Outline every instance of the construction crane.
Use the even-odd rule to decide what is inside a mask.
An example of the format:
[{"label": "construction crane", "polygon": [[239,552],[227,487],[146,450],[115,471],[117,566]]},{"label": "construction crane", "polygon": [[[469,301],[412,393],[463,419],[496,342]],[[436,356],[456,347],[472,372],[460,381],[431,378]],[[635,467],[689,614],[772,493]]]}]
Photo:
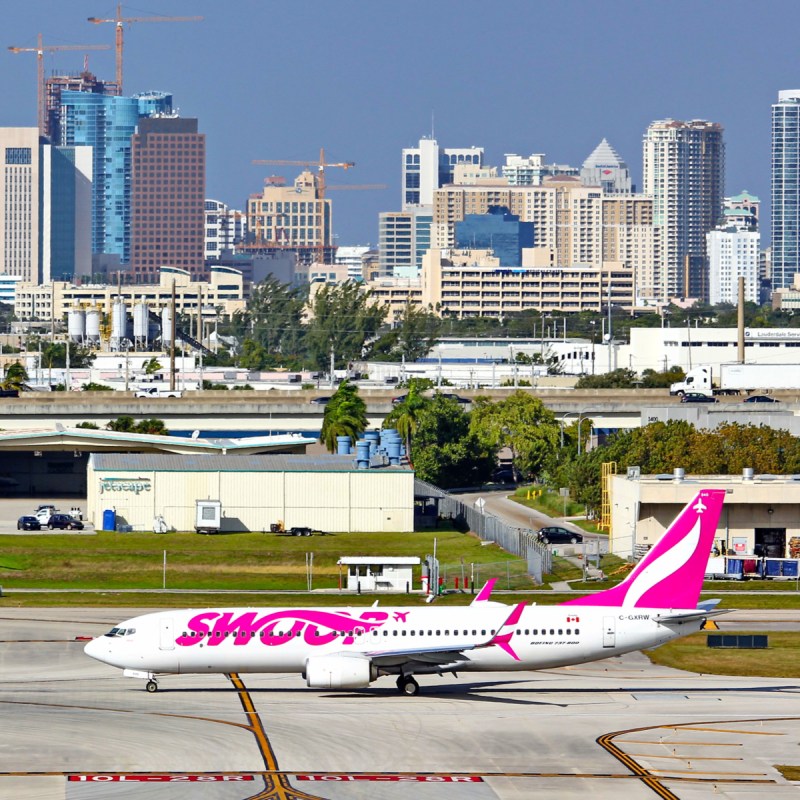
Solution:
[{"label": "construction crane", "polygon": [[43,56],[45,52],[69,51],[104,50],[110,49],[110,45],[44,45],[42,41],[42,35],[40,32],[37,36],[37,47],[19,47],[9,46],[8,50],[16,54],[24,52],[32,52],[37,54],[37,91],[38,113],[38,126],[40,135],[44,135],[45,129],[45,85]]},{"label": "construction crane", "polygon": [[203,20],[203,16],[163,16],[129,17],[122,17],[122,5],[118,3],[116,17],[110,18],[89,17],[88,21],[94,24],[114,23],[116,27],[115,41],[116,57],[116,81],[122,95],[123,68],[123,32],[125,23],[154,22],[186,22]]},{"label": "construction crane", "polygon": [[316,166],[318,171],[317,189],[318,199],[324,201],[326,188],[325,179],[325,169],[333,167],[346,170],[355,166],[355,162],[326,162],[324,148],[321,148],[319,162],[288,160],[253,160],[252,164],[265,165],[297,166],[307,168]]}]

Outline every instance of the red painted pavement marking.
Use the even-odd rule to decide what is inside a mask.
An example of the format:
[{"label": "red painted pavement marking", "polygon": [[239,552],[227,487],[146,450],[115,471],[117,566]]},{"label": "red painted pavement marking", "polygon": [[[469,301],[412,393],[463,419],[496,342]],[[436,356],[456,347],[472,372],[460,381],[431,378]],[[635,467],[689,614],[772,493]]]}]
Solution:
[{"label": "red painted pavement marking", "polygon": [[103,775],[68,775],[66,780],[74,782],[229,782],[254,781],[254,775],[136,775],[107,774]]}]

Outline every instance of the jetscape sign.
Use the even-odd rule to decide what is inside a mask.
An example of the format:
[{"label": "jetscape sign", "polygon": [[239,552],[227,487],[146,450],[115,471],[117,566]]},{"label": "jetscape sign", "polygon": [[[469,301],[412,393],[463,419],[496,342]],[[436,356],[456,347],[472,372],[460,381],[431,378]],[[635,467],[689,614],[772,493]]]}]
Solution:
[{"label": "jetscape sign", "polygon": [[136,479],[118,478],[100,478],[100,494],[115,492],[120,492],[133,493],[137,495],[143,492],[150,492],[152,489],[150,478],[134,478]]}]

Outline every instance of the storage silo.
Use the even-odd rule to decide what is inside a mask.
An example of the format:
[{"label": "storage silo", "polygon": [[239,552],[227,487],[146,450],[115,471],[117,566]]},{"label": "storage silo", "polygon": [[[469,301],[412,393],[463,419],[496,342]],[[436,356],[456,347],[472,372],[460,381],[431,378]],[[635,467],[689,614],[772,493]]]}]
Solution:
[{"label": "storage silo", "polygon": [[147,304],[143,301],[139,301],[133,307],[133,334],[135,345],[137,349],[141,348],[143,349],[147,347],[149,335],[149,310]]},{"label": "storage silo", "polygon": [[161,316],[161,330],[162,346],[165,346],[172,341],[172,315],[170,306],[166,306],[162,309]]},{"label": "storage silo", "polygon": [[85,311],[79,307],[75,307],[68,310],[68,334],[70,341],[78,343],[83,343],[86,335],[86,320]]},{"label": "storage silo", "polygon": [[98,345],[100,341],[100,329],[101,315],[99,309],[95,308],[91,308],[86,311],[85,320],[85,332],[87,344],[92,345]]},{"label": "storage silo", "polygon": [[123,349],[123,343],[126,338],[127,330],[127,308],[122,298],[117,298],[112,307],[111,330],[111,350],[119,350]]}]

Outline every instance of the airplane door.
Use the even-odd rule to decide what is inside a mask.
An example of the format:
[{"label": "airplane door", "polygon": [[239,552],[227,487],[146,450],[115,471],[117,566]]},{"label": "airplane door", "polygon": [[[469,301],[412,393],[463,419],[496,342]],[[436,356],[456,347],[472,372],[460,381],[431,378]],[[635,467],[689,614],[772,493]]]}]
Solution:
[{"label": "airplane door", "polygon": [[615,647],[616,641],[616,633],[615,618],[612,616],[605,616],[603,619],[603,647],[608,648]]},{"label": "airplane door", "polygon": [[159,646],[161,650],[173,650],[175,646],[175,642],[173,630],[173,622],[172,618],[162,618],[160,621],[160,642]]}]

